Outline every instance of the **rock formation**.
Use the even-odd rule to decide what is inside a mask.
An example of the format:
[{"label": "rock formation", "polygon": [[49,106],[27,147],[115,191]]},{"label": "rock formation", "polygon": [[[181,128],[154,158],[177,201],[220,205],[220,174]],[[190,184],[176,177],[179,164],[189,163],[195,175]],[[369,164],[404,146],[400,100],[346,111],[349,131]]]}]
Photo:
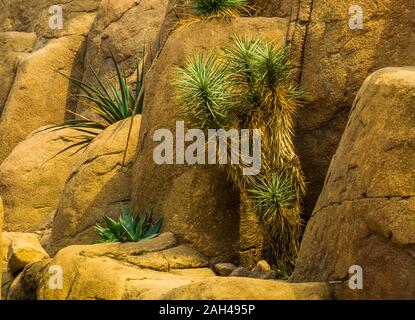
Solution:
[{"label": "rock formation", "polygon": [[80,153],[73,154],[76,149],[60,153],[72,143],[76,142],[79,132],[69,129],[58,131],[44,130],[48,127],[42,127],[34,132],[16,147],[12,152],[0,165],[0,195],[4,198],[5,214],[5,227],[6,231],[31,232],[38,230],[52,219],[60,200],[66,179],[79,159]]},{"label": "rock formation", "polygon": [[[413,252],[415,241],[415,170],[415,108],[415,67],[406,68],[385,68],[374,73],[365,81],[357,96],[345,131],[331,163],[324,187],[307,228],[302,242],[300,254],[292,280],[297,281],[340,281],[334,287],[335,297],[342,299],[409,299],[415,297],[415,285],[413,276],[415,263]],[[363,290],[353,290],[349,288],[349,267],[359,265],[363,271]]]},{"label": "rock formation", "polygon": [[178,105],[172,85],[176,68],[185,64],[187,58],[193,54],[214,49],[230,40],[235,34],[244,35],[260,35],[273,39],[282,46],[285,40],[286,20],[277,18],[238,18],[231,22],[219,21],[199,21],[175,30],[169,37],[162,50],[149,71],[146,80],[145,106],[133,176],[133,205],[141,211],[153,208],[156,214],[162,215],[165,219],[164,230],[174,232],[184,241],[190,242],[209,258],[219,261],[233,261],[236,257],[239,235],[239,215],[237,211],[238,198],[226,178],[225,173],[214,166],[158,165],[153,161],[153,151],[157,143],[153,139],[154,132],[158,129],[170,129],[175,132],[176,122],[183,119],[177,111]]},{"label": "rock formation", "polygon": [[78,163],[74,165],[67,178],[53,223],[51,236],[47,246],[48,251],[55,253],[63,247],[74,244],[88,244],[97,239],[97,233],[94,227],[96,223],[101,222],[103,214],[116,218],[120,215],[122,206],[129,206],[131,190],[131,181],[132,163],[136,152],[136,148],[140,126],[141,116],[136,116],[132,127],[128,149],[125,156],[126,145],[131,122],[130,118],[110,126],[100,133],[81,155]]}]

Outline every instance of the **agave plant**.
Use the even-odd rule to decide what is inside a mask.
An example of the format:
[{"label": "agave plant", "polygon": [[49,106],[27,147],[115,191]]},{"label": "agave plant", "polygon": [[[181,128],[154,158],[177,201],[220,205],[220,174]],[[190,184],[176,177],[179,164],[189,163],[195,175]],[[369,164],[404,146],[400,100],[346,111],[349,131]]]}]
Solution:
[{"label": "agave plant", "polygon": [[[194,126],[204,130],[226,128],[260,129],[262,148],[261,152],[262,166],[261,173],[257,176],[246,176],[242,174],[243,165],[227,165],[226,169],[232,182],[246,195],[247,206],[255,212],[262,224],[273,251],[275,262],[283,273],[291,273],[297,255],[301,233],[301,199],[305,192],[305,184],[300,163],[296,154],[293,141],[294,133],[294,119],[303,102],[304,92],[291,80],[292,71],[295,67],[290,61],[289,48],[278,49],[272,42],[263,39],[235,38],[231,44],[218,55],[210,55],[201,59],[199,54],[190,60],[184,69],[179,70],[176,82],[178,97],[184,117]],[[232,157],[229,150],[228,157]]]},{"label": "agave plant", "polygon": [[121,215],[117,221],[107,216],[103,217],[107,227],[103,227],[97,224],[95,227],[102,239],[97,242],[101,243],[112,242],[139,242],[139,241],[151,239],[158,236],[162,225],[163,220],[159,219],[156,223],[152,224],[152,210],[148,211],[143,219],[138,215],[134,216],[129,208],[123,208]]},{"label": "agave plant", "polygon": [[135,115],[142,113],[144,101],[144,63],[136,64],[136,84],[134,89],[129,84],[128,78],[116,61],[114,55],[111,56],[114,63],[117,75],[117,83],[101,79],[91,67],[91,69],[95,82],[85,82],[72,78],[66,77],[82,92],[76,97],[86,101],[86,105],[99,120],[88,119],[79,113],[70,112],[78,118],[65,121],[61,124],[53,125],[46,129],[54,131],[70,128],[75,130],[80,133],[75,142],[59,152],[62,153],[70,149],[78,147],[75,153],[87,147],[96,137],[100,132],[109,126],[117,122]]},{"label": "agave plant", "polygon": [[232,18],[237,17],[243,15],[250,15],[250,9],[249,0],[192,0],[192,4],[195,11],[197,15],[202,17],[219,18]]}]

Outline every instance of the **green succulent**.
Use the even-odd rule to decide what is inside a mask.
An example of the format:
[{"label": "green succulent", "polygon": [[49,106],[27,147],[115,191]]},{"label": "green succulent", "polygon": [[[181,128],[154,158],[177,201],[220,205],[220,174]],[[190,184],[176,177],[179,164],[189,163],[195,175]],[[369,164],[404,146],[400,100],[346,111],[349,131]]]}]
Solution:
[{"label": "green succulent", "polygon": [[127,242],[139,242],[139,241],[151,239],[159,235],[163,220],[162,218],[153,224],[152,219],[153,210],[148,211],[143,219],[138,215],[133,215],[130,209],[123,207],[121,215],[117,221],[105,215],[103,218],[106,224],[106,228],[98,224],[95,227],[101,238],[97,243],[120,242],[124,243]]},{"label": "green succulent", "polygon": [[243,15],[249,15],[250,11],[249,0],[192,0],[193,7],[195,11],[198,16],[207,17],[230,18],[237,17]]},{"label": "green succulent", "polygon": [[77,97],[85,101],[88,108],[96,117],[99,120],[89,119],[78,113],[70,112],[78,118],[68,120],[60,124],[56,124],[49,127],[46,130],[56,131],[68,128],[74,129],[79,132],[79,136],[75,137],[74,142],[58,153],[59,154],[71,149],[76,148],[75,153],[87,147],[98,135],[104,129],[117,122],[135,115],[142,113],[144,101],[144,63],[136,64],[136,83],[135,88],[129,85],[128,78],[115,59],[114,54],[112,57],[117,75],[117,82],[114,83],[106,79],[101,79],[95,71],[91,68],[95,83],[91,82],[84,82],[67,76],[58,72],[70,80],[81,92]]}]

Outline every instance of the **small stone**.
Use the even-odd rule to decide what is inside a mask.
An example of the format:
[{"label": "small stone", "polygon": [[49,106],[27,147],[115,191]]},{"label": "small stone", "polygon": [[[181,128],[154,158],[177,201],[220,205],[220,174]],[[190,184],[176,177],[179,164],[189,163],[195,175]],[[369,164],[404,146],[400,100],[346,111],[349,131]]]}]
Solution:
[{"label": "small stone", "polygon": [[256,267],[252,270],[251,275],[252,278],[263,279],[276,279],[277,277],[277,273],[271,269],[271,268],[267,261],[263,260],[262,260],[257,263]]},{"label": "small stone", "polygon": [[229,276],[232,277],[250,277],[251,274],[249,270],[243,267],[238,267],[234,269]]},{"label": "small stone", "polygon": [[217,263],[216,265],[215,263],[213,270],[220,276],[224,276],[224,277],[228,276],[233,272],[236,267],[234,264],[230,263]]}]

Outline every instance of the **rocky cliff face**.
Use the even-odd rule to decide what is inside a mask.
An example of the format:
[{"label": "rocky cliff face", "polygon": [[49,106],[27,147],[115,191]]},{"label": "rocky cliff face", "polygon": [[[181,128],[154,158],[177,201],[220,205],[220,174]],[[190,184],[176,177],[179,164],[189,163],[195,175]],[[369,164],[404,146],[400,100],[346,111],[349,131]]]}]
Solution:
[{"label": "rocky cliff face", "polygon": [[353,101],[364,80],[373,72],[384,67],[401,67],[415,64],[415,2],[411,0],[389,0],[376,3],[368,0],[360,1],[359,4],[363,10],[363,29],[351,29],[348,22],[356,13],[349,14],[349,9],[357,3],[350,1],[311,0],[313,1],[301,1],[300,11],[294,44],[299,34],[305,36],[300,60],[301,66],[300,83],[309,94],[309,104],[301,111],[301,115],[298,119],[297,140],[297,147],[307,179],[310,181],[308,197],[306,201],[306,210],[311,213],[323,185],[328,166],[337,148],[341,136],[344,130]]},{"label": "rocky cliff face", "polygon": [[[5,272],[10,298],[64,299],[69,298],[115,299],[174,298],[329,298],[325,284],[290,285],[255,279],[218,279],[207,266],[211,262],[238,262],[251,267],[262,257],[265,243],[256,217],[240,208],[239,196],[218,168],[198,166],[157,166],[153,160],[153,133],[160,128],[175,129],[175,121],[180,119],[172,85],[174,68],[183,65],[190,54],[212,50],[225,44],[234,35],[262,35],[274,40],[278,46],[290,45],[297,65],[295,77],[308,94],[308,102],[299,115],[296,128],[297,149],[309,184],[303,216],[312,216],[305,233],[293,281],[330,281],[336,298],[413,298],[414,202],[413,140],[414,72],[415,58],[415,2],[411,0],[360,1],[362,28],[352,27],[360,10],[354,1],[316,0],[255,0],[258,17],[239,18],[228,21],[189,21],[180,26],[192,13],[183,0],[61,0],[60,5],[64,14],[62,29],[50,29],[52,0],[0,0],[0,195],[4,203],[5,226],[8,231],[35,232],[55,257],[36,262],[12,277]],[[135,82],[134,69],[144,53],[146,77],[145,107],[142,119],[135,120],[126,167],[121,168],[129,121],[108,127],[86,152],[74,156],[54,155],[72,141],[67,135],[38,131],[41,127],[73,117],[73,110],[89,116],[84,104],[73,97],[79,92],[62,74],[87,81],[93,80],[92,67],[102,77],[114,80],[111,52],[125,71],[131,84]],[[165,244],[135,255],[125,246],[89,246],[96,237],[93,227],[104,214],[117,215],[120,202],[129,205],[141,213],[153,207],[155,214],[165,216],[164,230],[176,233],[163,235]],[[59,296],[44,285],[50,266],[59,261],[71,270],[66,282],[74,291],[62,291]],[[348,286],[348,268],[352,265],[362,266],[364,274],[364,289],[352,291]],[[130,272],[138,277],[153,277],[162,294],[147,290],[153,282],[132,280],[124,276]],[[261,294],[253,289],[260,287],[290,292],[285,296]],[[230,288],[252,288],[239,296],[231,295]],[[98,281],[105,280],[116,289],[112,295]],[[90,280],[93,270],[103,270],[97,281]],[[83,289],[91,284],[96,288],[90,295]],[[85,246],[64,248],[75,243]],[[85,262],[79,274],[77,268]]]}]

